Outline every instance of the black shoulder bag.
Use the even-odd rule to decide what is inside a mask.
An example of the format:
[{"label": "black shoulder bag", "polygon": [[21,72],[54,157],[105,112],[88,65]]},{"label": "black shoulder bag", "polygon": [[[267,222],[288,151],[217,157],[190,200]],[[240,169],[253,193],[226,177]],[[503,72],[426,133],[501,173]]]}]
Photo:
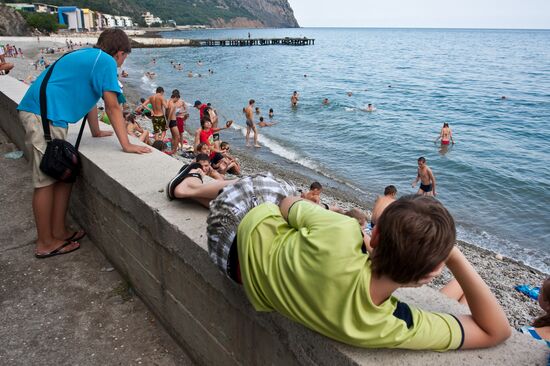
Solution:
[{"label": "black shoulder bag", "polygon": [[75,146],[64,140],[51,138],[49,122],[47,115],[47,109],[46,90],[47,84],[55,66],[59,59],[49,67],[40,87],[40,105],[41,115],[44,133],[44,137],[47,143],[47,147],[40,164],[40,170],[49,176],[59,181],[70,183],[74,182],[80,171],[81,165],[78,149],[81,139],[87,118],[87,113],[83,120]]}]

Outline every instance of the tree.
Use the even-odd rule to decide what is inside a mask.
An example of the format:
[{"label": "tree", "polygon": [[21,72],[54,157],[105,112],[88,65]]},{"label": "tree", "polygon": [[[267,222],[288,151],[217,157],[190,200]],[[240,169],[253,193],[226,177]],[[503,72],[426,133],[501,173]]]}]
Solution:
[{"label": "tree", "polygon": [[52,14],[42,13],[28,13],[24,15],[26,21],[29,26],[37,29],[42,32],[51,33],[55,33],[59,29],[64,27],[62,25],[58,24],[56,16]]}]

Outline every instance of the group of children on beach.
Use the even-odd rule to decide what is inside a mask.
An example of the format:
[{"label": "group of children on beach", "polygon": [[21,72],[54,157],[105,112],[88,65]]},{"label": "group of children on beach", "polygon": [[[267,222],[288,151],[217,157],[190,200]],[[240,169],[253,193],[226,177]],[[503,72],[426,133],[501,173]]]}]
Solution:
[{"label": "group of children on beach", "polygon": [[[251,175],[229,180],[216,178],[215,170],[239,174],[239,163],[228,154],[229,146],[213,136],[231,125],[229,120],[224,127],[217,127],[217,116],[212,107],[197,101],[194,105],[201,113],[201,128],[195,131],[194,147],[195,161],[182,167],[168,183],[166,189],[168,199],[192,200],[208,208],[207,235],[209,256],[222,273],[235,283],[243,286],[246,296],[257,311],[274,311],[332,339],[359,347],[445,350],[490,347],[505,341],[511,334],[509,323],[496,298],[456,245],[456,231],[454,219],[443,205],[421,188],[421,193],[396,199],[396,188],[389,185],[374,207],[369,230],[365,216],[352,210],[343,213],[320,202],[321,185],[313,185],[308,193],[300,193],[294,185],[268,173]],[[149,147],[131,143],[129,133],[149,141],[149,132],[141,128],[130,112],[124,121],[119,97],[123,94],[115,73],[131,51],[129,39],[121,29],[108,29],[101,34],[95,48],[75,52],[61,59],[51,79],[63,87],[59,93],[48,93],[47,97],[69,106],[66,110],[47,111],[53,137],[65,140],[68,123],[74,123],[87,114],[93,137],[109,137],[113,132],[102,130],[98,124],[96,102],[103,97],[108,116],[124,153],[150,153]],[[37,259],[69,253],[80,248],[79,241],[87,234],[82,230],[72,232],[64,225],[72,183],[57,181],[38,169],[46,144],[42,126],[38,82],[31,86],[18,107],[21,120],[27,132],[26,142],[32,152],[33,178],[33,207],[38,235],[35,251]],[[455,277],[441,292],[467,304],[472,314],[460,315],[427,311],[398,300],[392,293],[403,287],[420,287],[438,276],[446,266]],[[149,114],[153,125],[154,140],[163,142],[167,129],[172,132],[173,149],[177,151],[180,140],[180,124],[184,124],[189,114],[177,90],[173,91],[170,100],[165,100],[163,88],[158,88],[155,94],[141,102],[136,113]],[[550,318],[548,314],[535,321],[534,328],[525,330],[543,339],[549,340]],[[417,181],[433,185],[431,192],[435,193],[435,182],[426,171],[425,160],[418,159],[419,167]],[[546,314],[550,312],[548,279],[541,289],[539,301]],[[72,76],[60,78],[60,72]]]}]

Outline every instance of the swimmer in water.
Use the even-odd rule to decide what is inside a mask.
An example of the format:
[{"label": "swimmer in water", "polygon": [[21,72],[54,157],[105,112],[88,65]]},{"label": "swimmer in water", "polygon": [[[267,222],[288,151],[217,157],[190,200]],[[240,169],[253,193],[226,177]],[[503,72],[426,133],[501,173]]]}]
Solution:
[{"label": "swimmer in water", "polygon": [[347,96],[350,97],[352,96],[352,92],[347,92]]},{"label": "swimmer in water", "polygon": [[274,125],[278,123],[279,122],[273,122],[275,121],[269,122],[265,122],[263,117],[260,117],[259,120],[258,126],[261,127],[269,127]]},{"label": "swimmer in water", "polygon": [[271,108],[269,109],[269,113],[268,115],[270,119],[273,118],[274,114],[274,112],[273,108]]},{"label": "swimmer in water", "polygon": [[255,107],[255,112],[257,115],[261,114],[260,108],[259,107]]},{"label": "swimmer in water", "polygon": [[297,107],[298,102],[299,98],[299,95],[297,91],[294,91],[290,99],[292,107]]},{"label": "swimmer in water", "polygon": [[330,103],[328,98],[324,98],[322,104],[324,105],[328,105]]},{"label": "swimmer in water", "polygon": [[436,144],[438,140],[441,140],[441,145],[449,145],[451,142],[454,146],[455,143],[452,135],[452,131],[447,122],[444,122],[440,132],[440,134],[436,140],[434,142]]}]

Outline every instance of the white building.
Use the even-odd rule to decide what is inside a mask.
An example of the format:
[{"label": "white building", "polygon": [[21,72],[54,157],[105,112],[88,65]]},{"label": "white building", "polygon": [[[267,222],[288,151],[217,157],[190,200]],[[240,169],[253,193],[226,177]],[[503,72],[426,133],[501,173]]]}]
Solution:
[{"label": "white building", "polygon": [[102,14],[103,18],[103,24],[104,28],[109,28],[116,27],[116,21],[113,15],[107,14]]},{"label": "white building", "polygon": [[147,26],[150,26],[155,23],[162,23],[162,21],[159,17],[155,17],[154,15],[149,12],[147,12],[142,14],[143,19]]},{"label": "white building", "polygon": [[132,27],[133,25],[133,21],[131,17],[127,16],[121,16],[122,19],[124,23],[123,27]]}]

